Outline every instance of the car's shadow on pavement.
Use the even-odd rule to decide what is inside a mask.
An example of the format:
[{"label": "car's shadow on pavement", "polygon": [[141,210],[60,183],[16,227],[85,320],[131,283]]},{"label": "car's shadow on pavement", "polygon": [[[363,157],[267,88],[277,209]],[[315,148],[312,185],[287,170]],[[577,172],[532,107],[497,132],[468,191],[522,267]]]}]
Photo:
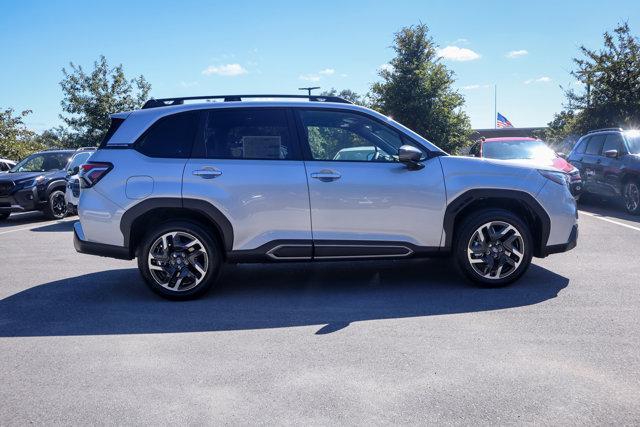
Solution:
[{"label": "car's shadow on pavement", "polygon": [[605,216],[633,222],[640,223],[640,216],[632,215],[626,212],[622,201],[618,198],[606,197],[591,195],[583,195],[580,199],[578,206],[580,210],[599,216]]},{"label": "car's shadow on pavement", "polygon": [[162,299],[146,288],[136,269],[123,269],[99,272],[42,284],[0,300],[0,337],[162,333],[236,330],[318,325],[317,334],[334,332],[358,321],[452,314],[502,309],[531,305],[554,298],[568,283],[568,279],[533,264],[528,273],[517,283],[509,287],[496,289],[478,289],[463,282],[445,259],[376,262],[334,263],[304,263],[226,266],[218,287],[200,299],[186,302],[173,302]]}]

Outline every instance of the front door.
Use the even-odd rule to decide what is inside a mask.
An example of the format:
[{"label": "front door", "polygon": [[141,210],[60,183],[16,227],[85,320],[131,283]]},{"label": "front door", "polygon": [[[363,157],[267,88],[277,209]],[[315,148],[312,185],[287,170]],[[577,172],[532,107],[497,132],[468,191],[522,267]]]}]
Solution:
[{"label": "front door", "polygon": [[441,166],[437,158],[425,159],[423,169],[411,170],[398,161],[397,153],[399,146],[410,142],[393,128],[361,113],[318,109],[296,109],[304,146],[307,151],[306,169],[309,188],[315,259],[377,256],[407,256],[418,250],[438,248],[441,240],[444,209],[446,202]]}]

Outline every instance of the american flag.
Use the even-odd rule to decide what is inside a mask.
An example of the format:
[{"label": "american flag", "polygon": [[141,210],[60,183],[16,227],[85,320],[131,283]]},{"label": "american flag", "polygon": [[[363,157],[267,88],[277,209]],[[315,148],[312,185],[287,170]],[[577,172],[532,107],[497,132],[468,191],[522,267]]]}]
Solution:
[{"label": "american flag", "polygon": [[513,127],[513,126],[509,120],[501,114],[497,112],[497,123],[496,121],[497,128],[508,128]]}]

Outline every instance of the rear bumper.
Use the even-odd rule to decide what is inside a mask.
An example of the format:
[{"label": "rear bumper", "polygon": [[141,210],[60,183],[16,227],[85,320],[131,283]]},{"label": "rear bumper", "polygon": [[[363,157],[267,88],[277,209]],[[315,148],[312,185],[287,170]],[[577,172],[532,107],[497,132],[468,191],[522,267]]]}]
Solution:
[{"label": "rear bumper", "polygon": [[575,224],[571,232],[568,243],[548,246],[547,245],[544,251],[544,256],[552,254],[565,252],[571,250],[577,246],[578,232],[578,224]]},{"label": "rear bumper", "polygon": [[129,249],[126,247],[117,246],[86,241],[84,235],[80,221],[74,223],[74,246],[77,252],[85,254],[121,259],[130,260],[134,258],[130,253]]}]

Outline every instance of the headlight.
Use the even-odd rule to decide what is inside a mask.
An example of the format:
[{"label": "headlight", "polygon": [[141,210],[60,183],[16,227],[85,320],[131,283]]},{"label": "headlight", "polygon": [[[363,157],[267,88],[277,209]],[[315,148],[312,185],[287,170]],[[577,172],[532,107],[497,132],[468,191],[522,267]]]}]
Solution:
[{"label": "headlight", "polygon": [[44,178],[44,176],[37,176],[39,177],[22,182],[21,187],[24,188],[29,188],[34,186],[40,183]]},{"label": "headlight", "polygon": [[538,170],[539,173],[546,178],[560,185],[564,185],[569,186],[569,182],[570,180],[568,175],[562,172],[551,171],[545,170]]}]

